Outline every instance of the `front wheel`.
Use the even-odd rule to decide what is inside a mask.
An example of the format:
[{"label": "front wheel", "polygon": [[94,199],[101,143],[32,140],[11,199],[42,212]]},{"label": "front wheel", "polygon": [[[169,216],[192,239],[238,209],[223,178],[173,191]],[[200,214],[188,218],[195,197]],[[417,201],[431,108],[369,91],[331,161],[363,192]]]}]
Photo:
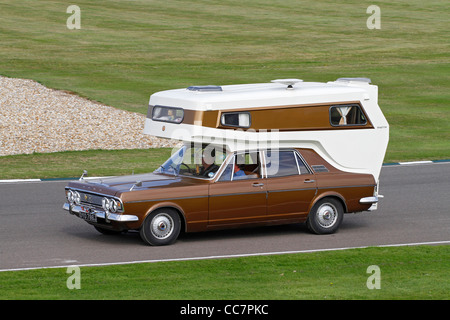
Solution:
[{"label": "front wheel", "polygon": [[176,241],[180,232],[181,227],[181,223],[180,218],[176,211],[172,209],[160,209],[148,215],[143,224],[140,230],[140,235],[144,242],[151,245],[157,246],[170,244]]},{"label": "front wheel", "polygon": [[337,231],[343,219],[343,214],[344,212],[342,204],[337,200],[332,198],[327,198],[320,200],[314,205],[309,214],[306,223],[309,230],[317,234],[329,234],[333,233]]}]

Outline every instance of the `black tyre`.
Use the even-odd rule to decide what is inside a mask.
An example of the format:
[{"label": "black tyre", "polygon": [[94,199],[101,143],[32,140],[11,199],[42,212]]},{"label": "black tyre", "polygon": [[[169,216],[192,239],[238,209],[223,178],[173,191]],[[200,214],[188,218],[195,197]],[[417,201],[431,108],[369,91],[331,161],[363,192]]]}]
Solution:
[{"label": "black tyre", "polygon": [[317,234],[329,234],[333,233],[337,231],[343,219],[344,210],[342,204],[337,199],[331,198],[325,198],[320,200],[314,205],[309,214],[306,223],[309,230]]},{"label": "black tyre", "polygon": [[142,226],[140,230],[140,235],[143,241],[150,245],[157,246],[166,245],[171,244],[176,241],[180,232],[181,227],[181,223],[180,218],[178,214],[175,210],[167,208],[168,209],[159,209],[148,215],[144,221]]}]

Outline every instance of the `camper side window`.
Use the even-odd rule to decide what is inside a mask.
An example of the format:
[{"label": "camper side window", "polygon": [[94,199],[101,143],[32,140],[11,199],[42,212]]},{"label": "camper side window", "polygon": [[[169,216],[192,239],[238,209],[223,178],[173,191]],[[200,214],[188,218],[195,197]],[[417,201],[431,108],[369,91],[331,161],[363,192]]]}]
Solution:
[{"label": "camper side window", "polygon": [[366,125],[367,121],[364,114],[361,109],[358,105],[342,105],[340,106],[332,106],[330,109],[330,121],[332,126],[360,125]]},{"label": "camper side window", "polygon": [[241,127],[246,128],[250,127],[251,120],[250,113],[246,112],[227,112],[222,114],[221,119],[221,125],[226,126]]},{"label": "camper side window", "polygon": [[159,121],[175,123],[180,123],[183,121],[184,115],[184,110],[180,108],[167,107],[159,106],[154,106],[152,112],[152,120]]}]

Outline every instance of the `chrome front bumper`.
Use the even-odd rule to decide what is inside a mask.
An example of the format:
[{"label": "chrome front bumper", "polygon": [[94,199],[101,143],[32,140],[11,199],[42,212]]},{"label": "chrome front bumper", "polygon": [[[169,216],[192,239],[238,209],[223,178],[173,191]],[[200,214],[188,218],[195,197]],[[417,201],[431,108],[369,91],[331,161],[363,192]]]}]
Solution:
[{"label": "chrome front bumper", "polygon": [[[106,212],[102,210],[95,209],[91,209],[89,213],[95,214],[96,217],[111,221],[126,222],[130,222],[139,221],[138,217],[134,215],[126,215],[107,212]],[[82,212],[83,212],[81,206],[76,205],[72,205],[72,206],[68,203],[64,203],[63,208],[63,209],[68,211],[72,213],[76,213],[78,214]]]}]

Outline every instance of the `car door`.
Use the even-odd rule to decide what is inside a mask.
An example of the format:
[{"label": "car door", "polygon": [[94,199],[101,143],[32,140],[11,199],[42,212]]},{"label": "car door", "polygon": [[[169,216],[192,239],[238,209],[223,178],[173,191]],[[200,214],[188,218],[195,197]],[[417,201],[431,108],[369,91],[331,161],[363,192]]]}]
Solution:
[{"label": "car door", "polygon": [[[242,224],[265,220],[266,218],[266,187],[262,175],[261,154],[255,150],[251,152],[242,152],[235,154],[227,164],[220,178],[215,182],[210,185],[209,196],[209,217],[208,226],[218,226]],[[243,172],[239,175],[234,168],[239,167]]]},{"label": "car door", "polygon": [[265,152],[266,174],[267,175],[266,184],[268,194],[267,201],[267,211],[268,219],[272,220],[283,219],[295,219],[305,217],[308,213],[310,204],[316,193],[317,189],[315,176],[309,171],[300,155],[295,150],[274,150]]}]

